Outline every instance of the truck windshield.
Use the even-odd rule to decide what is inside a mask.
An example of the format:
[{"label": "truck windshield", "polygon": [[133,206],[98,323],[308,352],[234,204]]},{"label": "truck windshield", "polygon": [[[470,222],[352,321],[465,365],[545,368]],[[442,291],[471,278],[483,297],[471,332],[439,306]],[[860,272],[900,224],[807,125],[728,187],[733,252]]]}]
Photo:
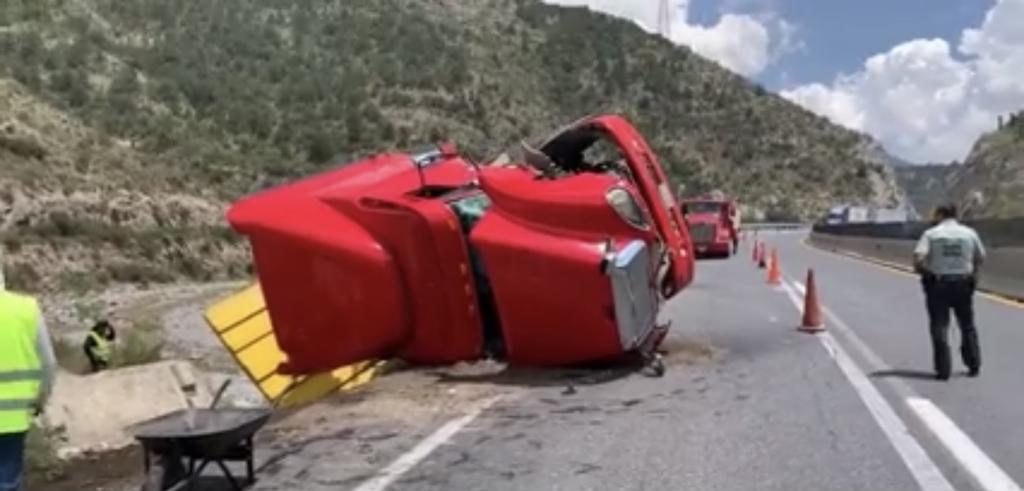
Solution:
[{"label": "truck windshield", "polygon": [[695,214],[718,213],[722,211],[723,206],[721,203],[713,202],[691,202],[683,204],[683,212],[687,214]]}]

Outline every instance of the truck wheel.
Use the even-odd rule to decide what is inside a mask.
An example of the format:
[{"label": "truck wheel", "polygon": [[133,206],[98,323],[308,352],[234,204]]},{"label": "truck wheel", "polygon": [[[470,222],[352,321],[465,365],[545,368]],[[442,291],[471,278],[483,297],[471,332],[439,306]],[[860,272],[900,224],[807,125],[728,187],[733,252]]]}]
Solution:
[{"label": "truck wheel", "polygon": [[666,369],[662,355],[658,353],[655,353],[652,358],[652,361],[650,362],[650,366],[655,377],[660,378],[664,376]]},{"label": "truck wheel", "polygon": [[646,367],[655,378],[660,378],[664,376],[666,369],[662,355],[659,353],[653,353],[644,355]]}]

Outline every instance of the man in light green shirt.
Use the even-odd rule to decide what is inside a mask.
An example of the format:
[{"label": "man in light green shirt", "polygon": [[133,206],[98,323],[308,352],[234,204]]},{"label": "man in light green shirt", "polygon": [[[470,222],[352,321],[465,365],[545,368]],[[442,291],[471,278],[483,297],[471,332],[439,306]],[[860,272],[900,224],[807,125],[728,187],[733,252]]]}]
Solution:
[{"label": "man in light green shirt", "polygon": [[937,224],[924,232],[914,251],[914,266],[921,275],[928,310],[936,376],[939,380],[949,380],[952,368],[950,348],[948,342],[948,331],[951,310],[955,315],[962,334],[961,354],[970,376],[975,377],[980,373],[981,358],[977,332],[974,320],[973,296],[976,289],[979,270],[986,256],[985,249],[977,233],[971,228],[957,222],[957,207],[951,204],[939,207],[936,211]]}]

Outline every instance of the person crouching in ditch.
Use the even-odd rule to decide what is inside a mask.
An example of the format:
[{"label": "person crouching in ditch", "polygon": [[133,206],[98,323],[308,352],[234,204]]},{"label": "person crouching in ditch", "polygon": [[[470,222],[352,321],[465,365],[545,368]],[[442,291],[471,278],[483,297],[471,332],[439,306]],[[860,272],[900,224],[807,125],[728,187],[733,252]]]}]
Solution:
[{"label": "person crouching in ditch", "polygon": [[105,320],[101,320],[94,325],[87,336],[83,348],[89,360],[91,371],[95,373],[108,368],[110,364],[112,352],[111,346],[116,337],[115,331],[110,323]]}]

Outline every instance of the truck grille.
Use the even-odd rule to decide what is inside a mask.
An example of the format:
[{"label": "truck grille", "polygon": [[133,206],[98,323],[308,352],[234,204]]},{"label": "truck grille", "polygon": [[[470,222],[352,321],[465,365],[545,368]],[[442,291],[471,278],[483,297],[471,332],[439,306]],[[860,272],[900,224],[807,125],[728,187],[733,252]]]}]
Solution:
[{"label": "truck grille", "polygon": [[641,241],[633,241],[617,253],[609,265],[608,273],[612,286],[616,321],[623,349],[627,351],[635,349],[647,338],[655,324],[657,312],[657,294],[651,286],[650,258],[646,244]]},{"label": "truck grille", "polygon": [[692,224],[689,226],[689,230],[691,238],[694,242],[705,243],[713,241],[716,230],[714,224],[705,224]]}]

